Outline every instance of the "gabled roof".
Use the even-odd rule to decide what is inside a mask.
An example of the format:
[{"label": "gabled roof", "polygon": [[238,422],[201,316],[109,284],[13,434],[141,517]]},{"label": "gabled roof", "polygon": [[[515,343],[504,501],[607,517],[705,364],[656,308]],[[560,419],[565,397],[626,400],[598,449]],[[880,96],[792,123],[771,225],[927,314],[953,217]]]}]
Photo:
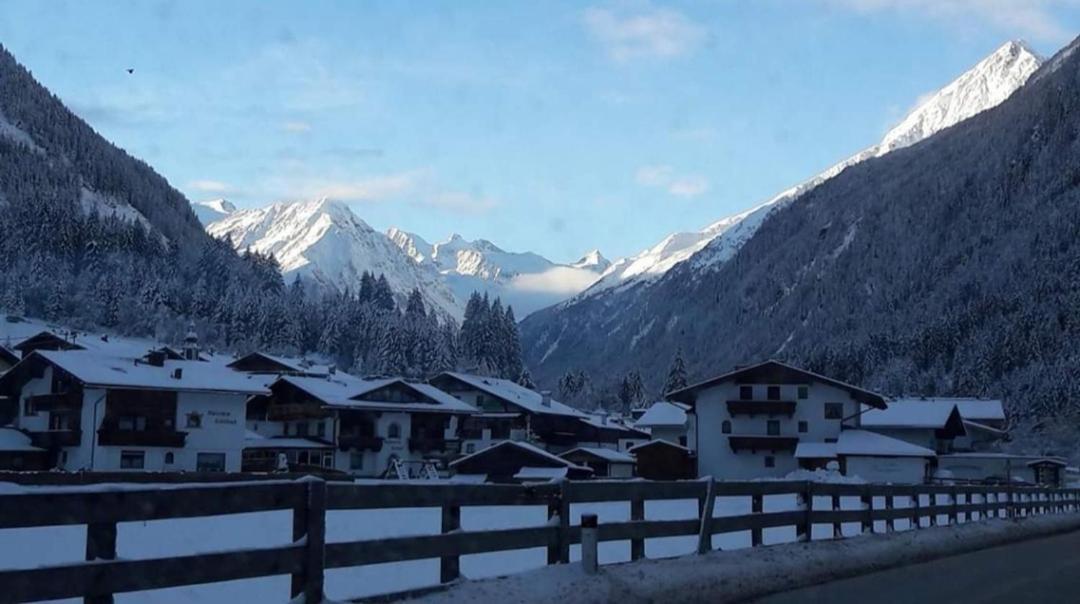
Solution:
[{"label": "gabled roof", "polygon": [[534,414],[547,414],[583,418],[588,418],[586,414],[553,399],[549,398],[546,405],[542,394],[524,387],[512,381],[498,378],[487,377],[457,372],[445,372],[435,377],[433,381],[448,377]]},{"label": "gabled roof", "polygon": [[630,454],[611,449],[599,447],[577,447],[559,455],[559,457],[567,457],[575,453],[581,453],[595,457],[611,463],[635,463],[636,459]]},{"label": "gabled roof", "polygon": [[85,348],[60,336],[50,331],[45,330],[37,333],[25,339],[13,346],[14,350],[25,352],[39,346],[54,346],[63,350],[79,350]]},{"label": "gabled roof", "polygon": [[652,404],[641,417],[633,424],[637,427],[647,428],[660,427],[685,427],[687,423],[686,406],[682,404],[668,401],[659,401]]},{"label": "gabled roof", "polygon": [[20,359],[20,355],[11,349],[5,346],[0,345],[0,360],[4,361],[11,365],[17,364]]},{"label": "gabled roof", "polygon": [[692,455],[692,452],[689,448],[667,440],[661,439],[654,439],[645,443],[639,444],[629,448],[628,452],[632,453],[640,449],[657,446],[665,446],[678,449]]},{"label": "gabled roof", "polygon": [[1055,457],[1044,457],[1028,462],[1026,466],[1047,465],[1052,465],[1062,467],[1067,466],[1067,462],[1064,459]]},{"label": "gabled roof", "polygon": [[900,457],[936,457],[936,453],[932,450],[909,443],[905,441],[865,430],[842,430],[836,444],[837,455]]},{"label": "gabled roof", "polygon": [[837,443],[815,442],[799,442],[795,450],[794,457],[797,459],[834,459],[837,455]]},{"label": "gabled roof", "polygon": [[611,430],[625,433],[627,438],[649,438],[649,433],[639,429],[634,426],[629,426],[618,422],[612,421],[610,417],[593,414],[588,414],[588,417],[581,419],[582,422],[598,429],[605,430]]},{"label": "gabled roof", "polygon": [[518,441],[504,440],[483,449],[456,459],[450,462],[448,466],[453,467],[468,460],[484,455],[489,455],[495,453],[501,448],[517,448],[530,454],[565,467],[583,471],[592,472],[590,468],[578,465],[574,463],[550,453],[541,448],[526,442]]},{"label": "gabled roof", "polygon": [[[322,402],[325,406],[341,409],[442,413],[477,413],[476,409],[464,402],[428,384],[407,381],[401,378],[384,378],[376,380],[363,380],[346,374],[338,373],[333,376],[321,377],[314,377],[287,375],[278,379],[300,389]],[[391,385],[398,385],[411,389],[425,397],[432,402],[404,402],[369,400],[363,400],[357,398]]]},{"label": "gabled roof", "polygon": [[861,427],[882,428],[910,428],[943,429],[950,426],[955,427],[959,423],[961,435],[963,433],[961,417],[955,404],[949,403],[939,403],[917,400],[895,400],[889,402],[887,408],[883,409],[866,408],[860,417],[860,423]]},{"label": "gabled roof", "polygon": [[963,419],[979,422],[996,421],[1004,422],[1006,418],[1002,401],[998,399],[985,399],[970,397],[900,397],[890,401],[890,406],[895,402],[920,402],[946,405],[953,404],[957,406]]},{"label": "gabled roof", "polygon": [[732,371],[666,394],[666,398],[694,404],[698,391],[726,382],[765,384],[818,382],[846,391],[855,401],[877,408],[883,408],[887,405],[885,397],[877,393],[831,378],[775,360],[769,360]]},{"label": "gabled roof", "polygon": [[[195,361],[165,361],[163,366],[152,365],[132,359],[108,356],[89,350],[36,350],[3,376],[16,375],[16,369],[25,364],[43,362],[57,367],[88,387],[183,391],[221,392],[247,394],[268,394],[267,380],[263,377],[235,372],[222,365]],[[180,370],[180,376],[174,378],[176,370]]]},{"label": "gabled roof", "polygon": [[238,368],[253,362],[262,363],[267,369],[251,371],[255,373],[275,373],[298,374],[322,376],[332,374],[329,366],[315,364],[303,359],[296,359],[255,351],[241,356],[230,362],[226,366],[239,371],[244,371]]}]

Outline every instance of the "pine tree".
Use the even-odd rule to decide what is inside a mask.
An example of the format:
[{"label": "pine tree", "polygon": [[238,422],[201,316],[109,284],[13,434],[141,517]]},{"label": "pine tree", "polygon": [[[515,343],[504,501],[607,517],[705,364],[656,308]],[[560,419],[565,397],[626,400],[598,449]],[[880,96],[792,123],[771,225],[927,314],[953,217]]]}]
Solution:
[{"label": "pine tree", "polygon": [[681,348],[676,351],[676,353],[666,379],[663,391],[664,395],[671,392],[685,388],[688,384],[687,378],[687,374]]},{"label": "pine tree", "polygon": [[531,390],[536,390],[536,385],[533,380],[531,373],[527,367],[524,367],[517,381],[518,384],[522,386]]}]

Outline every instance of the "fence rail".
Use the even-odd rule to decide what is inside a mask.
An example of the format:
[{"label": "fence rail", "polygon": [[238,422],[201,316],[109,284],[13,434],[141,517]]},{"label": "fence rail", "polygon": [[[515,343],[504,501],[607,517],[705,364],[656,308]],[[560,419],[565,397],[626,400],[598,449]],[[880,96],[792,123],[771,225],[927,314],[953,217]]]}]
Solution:
[{"label": "fence rail", "polygon": [[[833,538],[843,537],[842,524],[859,523],[862,533],[873,532],[879,522],[891,533],[897,520],[908,520],[912,528],[988,518],[1015,518],[1038,514],[1080,511],[1080,489],[998,486],[824,484],[807,482],[628,481],[606,482],[597,481],[534,485],[379,484],[329,484],[318,478],[218,485],[164,486],[131,485],[42,489],[0,496],[0,529],[86,524],[86,561],[38,568],[0,571],[0,603],[79,597],[93,603],[110,602],[115,593],[290,574],[292,595],[304,594],[307,602],[322,601],[325,569],[434,558],[440,559],[440,580],[444,583],[458,579],[461,555],[547,547],[549,564],[570,562],[570,546],[582,542],[582,527],[571,524],[570,504],[601,502],[630,502],[630,521],[600,523],[596,530],[597,541],[630,541],[631,560],[643,559],[645,539],[679,536],[698,536],[698,552],[710,551],[714,534],[750,531],[752,546],[762,545],[764,529],[793,526],[799,541],[811,540],[814,526],[831,525]],[[292,544],[142,560],[116,560],[117,522],[223,515],[292,509]],[[441,533],[345,542],[325,543],[326,511],[383,508],[441,508]],[[473,531],[461,531],[462,506],[547,506],[549,523],[535,527]],[[695,499],[698,503],[698,517],[678,520],[645,520],[644,501]],[[717,497],[750,497],[750,514],[713,516]],[[797,495],[797,509],[765,512],[764,497],[772,495]],[[859,497],[860,509],[842,509],[842,497]],[[896,497],[908,497],[910,506],[896,507]],[[829,502],[820,510],[814,500]]]}]

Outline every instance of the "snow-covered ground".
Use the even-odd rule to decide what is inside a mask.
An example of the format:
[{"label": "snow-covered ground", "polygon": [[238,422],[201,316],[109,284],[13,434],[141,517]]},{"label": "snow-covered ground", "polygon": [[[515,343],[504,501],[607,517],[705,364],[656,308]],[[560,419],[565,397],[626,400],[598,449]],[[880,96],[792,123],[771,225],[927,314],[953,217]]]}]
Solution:
[{"label": "snow-covered ground", "polygon": [[[291,511],[277,511],[212,517],[123,523],[118,526],[117,550],[120,558],[138,559],[287,544],[291,538]],[[327,542],[336,542],[439,533],[441,516],[438,508],[404,508],[379,510],[332,511],[327,514]],[[439,561],[432,559],[326,571],[327,597],[338,601],[438,584]],[[0,530],[0,569],[16,569],[83,560],[85,532],[84,526]],[[179,603],[240,601],[267,602],[288,600],[289,577],[280,576],[118,595],[117,602]],[[531,549],[464,556],[461,561],[462,576],[477,579],[513,574],[546,566],[546,549]],[[462,508],[462,529],[477,530],[538,526],[547,523],[545,506],[488,506]],[[597,513],[600,523],[629,520],[629,504],[625,501],[571,505],[571,523],[579,524],[582,513]],[[645,514],[649,520],[696,518],[697,500],[646,501]],[[663,558],[690,554],[696,549],[696,535],[646,540],[645,553],[648,558]],[[630,560],[629,541],[600,543],[599,555],[603,565]],[[718,497],[714,517],[750,513],[750,497]],[[750,547],[749,531],[713,536],[713,548],[730,550]],[[796,495],[765,496],[764,513],[796,509]],[[780,527],[763,530],[763,540],[766,545],[795,541],[795,527]],[[831,525],[814,525],[813,539],[831,539]],[[841,498],[842,509],[860,509],[858,497]],[[859,534],[859,523],[844,524],[845,537]],[[814,498],[815,509],[828,509],[830,498]],[[910,528],[906,520],[897,520],[896,529],[902,531]],[[571,548],[572,561],[581,558],[578,545]],[[910,501],[897,497],[896,507],[910,507]],[[876,498],[875,507],[885,505],[881,498]],[[924,495],[922,506],[930,503]],[[884,530],[882,521],[875,530]]]}]

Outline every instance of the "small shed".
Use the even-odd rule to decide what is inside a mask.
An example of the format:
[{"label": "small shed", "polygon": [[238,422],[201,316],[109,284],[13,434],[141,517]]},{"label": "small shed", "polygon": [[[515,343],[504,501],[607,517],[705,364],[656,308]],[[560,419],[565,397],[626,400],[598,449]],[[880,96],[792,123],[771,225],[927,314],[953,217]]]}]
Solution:
[{"label": "small shed", "polygon": [[559,456],[581,466],[586,466],[592,469],[595,477],[618,478],[629,478],[634,476],[636,461],[633,455],[612,449],[596,447],[577,447]]},{"label": "small shed", "polygon": [[639,477],[654,480],[677,480],[694,478],[696,473],[695,460],[692,450],[667,440],[655,439],[646,443],[631,448],[628,452],[635,457],[637,464],[637,473]]},{"label": "small shed", "polygon": [[1063,483],[1063,471],[1067,464],[1064,460],[1057,458],[1045,457],[1030,462],[1026,464],[1032,470],[1036,484],[1053,487],[1061,487]]},{"label": "small shed", "polygon": [[589,478],[594,474],[592,469],[557,456],[529,443],[508,440],[499,442],[489,447],[450,462],[449,466],[455,474],[476,475],[486,475],[488,481],[505,483],[547,481],[564,477],[573,480]]},{"label": "small shed", "polygon": [[842,473],[846,476],[857,476],[870,482],[893,483],[923,483],[928,475],[931,462],[936,458],[936,453],[932,450],[903,440],[864,430],[845,430],[840,433],[836,447],[836,452],[840,462]]}]

